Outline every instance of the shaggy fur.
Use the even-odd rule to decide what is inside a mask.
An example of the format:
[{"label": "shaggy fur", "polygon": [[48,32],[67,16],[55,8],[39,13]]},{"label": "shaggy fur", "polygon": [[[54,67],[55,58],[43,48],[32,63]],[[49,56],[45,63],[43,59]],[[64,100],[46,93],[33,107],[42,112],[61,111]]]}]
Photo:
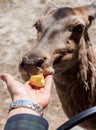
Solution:
[{"label": "shaggy fur", "polygon": [[[79,61],[69,69],[65,72],[57,76],[54,77],[57,88],[57,91],[61,100],[62,104],[63,107],[65,112],[69,118],[73,117],[73,116],[82,111],[95,105],[96,105],[96,59],[94,51],[90,42],[89,41],[85,43],[85,39],[82,39],[79,50],[78,55]],[[96,118],[93,118],[88,121],[87,121],[80,125],[83,126],[84,128],[91,129],[96,129]]]}]

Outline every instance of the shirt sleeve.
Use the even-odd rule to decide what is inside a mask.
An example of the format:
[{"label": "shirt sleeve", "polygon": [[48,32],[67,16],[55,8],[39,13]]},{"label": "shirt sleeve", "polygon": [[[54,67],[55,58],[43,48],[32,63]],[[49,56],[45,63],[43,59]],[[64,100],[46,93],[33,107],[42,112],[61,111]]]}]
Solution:
[{"label": "shirt sleeve", "polygon": [[49,127],[47,120],[44,119],[44,118],[37,116],[29,114],[20,114],[13,116],[8,119],[5,125],[5,126],[4,130],[48,130],[48,125]]}]

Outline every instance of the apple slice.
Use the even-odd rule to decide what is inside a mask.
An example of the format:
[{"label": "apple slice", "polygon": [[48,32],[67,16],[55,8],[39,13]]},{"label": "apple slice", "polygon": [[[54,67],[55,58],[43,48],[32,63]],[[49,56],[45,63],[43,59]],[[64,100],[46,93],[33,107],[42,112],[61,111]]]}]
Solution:
[{"label": "apple slice", "polygon": [[45,83],[45,80],[43,74],[39,74],[37,75],[32,75],[29,81],[30,84],[34,86],[39,87],[39,88],[44,87]]}]

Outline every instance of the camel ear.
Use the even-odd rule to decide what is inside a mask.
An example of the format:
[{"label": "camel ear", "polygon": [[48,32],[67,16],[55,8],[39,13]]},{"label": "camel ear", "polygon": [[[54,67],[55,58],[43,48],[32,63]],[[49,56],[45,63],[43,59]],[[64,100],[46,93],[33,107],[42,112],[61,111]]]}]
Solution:
[{"label": "camel ear", "polygon": [[48,14],[53,11],[57,9],[58,8],[57,5],[53,2],[54,1],[48,0],[45,8],[43,13],[44,15]]},{"label": "camel ear", "polygon": [[96,17],[96,1],[94,2],[90,5],[88,7],[88,13],[89,17],[92,17],[90,18],[95,19]]}]

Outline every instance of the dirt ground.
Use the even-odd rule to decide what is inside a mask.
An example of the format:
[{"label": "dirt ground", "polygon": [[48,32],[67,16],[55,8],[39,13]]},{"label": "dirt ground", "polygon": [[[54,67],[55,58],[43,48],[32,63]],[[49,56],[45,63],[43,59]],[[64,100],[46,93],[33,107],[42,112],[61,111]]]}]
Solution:
[{"label": "dirt ground", "polygon": [[[18,70],[18,67],[20,60],[24,54],[34,46],[36,42],[36,31],[33,27],[33,25],[38,18],[43,14],[43,10],[45,6],[46,0],[0,0],[0,73],[2,72],[6,72],[11,74],[18,80],[23,82],[23,81]],[[58,96],[55,89],[54,82],[53,84],[52,95],[51,100],[49,106],[45,109],[44,113],[44,117],[49,121],[50,125],[49,130],[54,130],[61,124],[67,120],[67,118],[64,113],[61,106]],[[5,124],[8,113],[8,109],[11,102],[11,100],[5,84],[1,80],[0,83],[0,130],[4,130],[4,124]],[[58,5],[63,6],[61,5],[74,7],[79,6],[85,4],[91,3],[94,1],[92,0],[54,0]],[[94,44],[96,39],[96,37],[95,39],[96,33],[96,26],[94,21],[93,25],[90,30],[91,40]],[[77,126],[76,130],[80,130],[79,126],[78,128]],[[95,43],[94,46],[95,48]]]}]

